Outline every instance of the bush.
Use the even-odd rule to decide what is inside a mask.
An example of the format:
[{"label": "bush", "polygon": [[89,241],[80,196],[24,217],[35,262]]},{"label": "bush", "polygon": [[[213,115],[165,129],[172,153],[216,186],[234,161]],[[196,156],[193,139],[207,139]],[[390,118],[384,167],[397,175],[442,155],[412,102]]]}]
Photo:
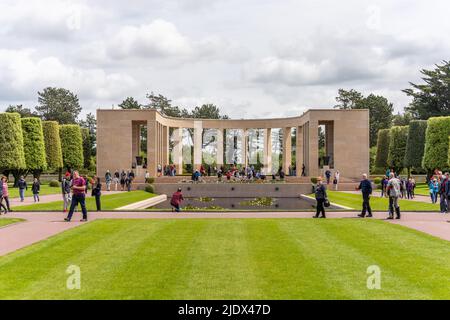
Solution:
[{"label": "bush", "polygon": [[389,143],[390,145],[390,129],[383,129],[378,131],[377,148],[375,162],[375,166],[379,168],[384,168],[388,167]]},{"label": "bush", "polygon": [[376,185],[380,185],[382,179],[378,177],[373,180],[373,181]]},{"label": "bush", "polygon": [[404,166],[404,160],[405,156],[407,139],[408,135],[408,126],[393,126],[390,131],[390,138],[388,160],[388,165],[393,168],[396,173],[400,173]]},{"label": "bush", "polygon": [[425,137],[427,125],[427,120],[412,120],[409,124],[408,136],[405,155],[404,162],[404,166],[407,168],[422,168],[422,162],[425,146]]},{"label": "bush", "polygon": [[23,136],[20,115],[17,113],[0,113],[0,121],[2,129],[0,131],[0,169],[4,170],[25,169],[26,165],[23,144]]},{"label": "bush", "polygon": [[49,182],[49,186],[52,187],[59,187],[60,185],[58,180],[52,180]]},{"label": "bush", "polygon": [[45,143],[46,160],[48,169],[55,171],[58,169],[63,167],[63,160],[62,155],[61,142],[58,122],[54,121],[43,121],[42,123],[44,139]]},{"label": "bush", "polygon": [[153,177],[149,177],[148,179],[147,177],[146,183],[153,184],[155,180],[155,178]]},{"label": "bush", "polygon": [[426,169],[431,170],[438,168],[442,169],[450,167],[448,158],[449,150],[450,121],[450,117],[433,117],[428,119],[425,140],[425,149],[422,163],[422,167]]},{"label": "bush", "polygon": [[155,193],[155,189],[153,185],[149,184],[147,185],[146,185],[144,190],[149,193]]},{"label": "bush", "polygon": [[33,171],[41,171],[47,168],[45,147],[43,131],[41,121],[39,118],[33,117],[35,118],[23,118],[21,119],[23,135],[24,147],[26,166],[27,169]]},{"label": "bush", "polygon": [[77,125],[60,125],[60,131],[61,143],[63,159],[64,166],[71,169],[78,169],[83,168],[84,163],[83,152],[83,142],[80,127]]},{"label": "bush", "polygon": [[316,183],[317,185],[317,181],[318,181],[316,177],[311,177],[310,182],[311,180],[311,183],[315,185]]}]

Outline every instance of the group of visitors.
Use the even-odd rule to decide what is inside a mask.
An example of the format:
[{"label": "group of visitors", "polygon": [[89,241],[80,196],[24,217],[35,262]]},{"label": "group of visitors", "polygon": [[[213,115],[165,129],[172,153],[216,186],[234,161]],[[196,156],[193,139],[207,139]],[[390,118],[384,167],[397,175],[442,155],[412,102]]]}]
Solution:
[{"label": "group of visitors", "polygon": [[167,165],[161,166],[163,165],[159,164],[157,166],[157,176],[160,177],[163,175],[166,176],[175,176],[177,172],[176,167],[174,164]]},{"label": "group of visitors", "polygon": [[111,191],[111,185],[113,182],[114,186],[114,191],[118,191],[118,187],[120,183],[121,192],[122,191],[131,191],[132,185],[133,182],[135,178],[135,174],[133,170],[127,170],[129,171],[122,170],[120,173],[118,169],[114,173],[114,175],[111,174],[110,170],[107,170],[105,174],[106,191]]},{"label": "group of visitors", "polygon": [[440,213],[448,213],[449,209],[450,193],[450,181],[448,172],[442,173],[442,171],[437,170],[433,173],[435,174],[429,178],[428,186],[432,203],[437,203],[439,195],[440,207]]},{"label": "group of visitors", "polygon": [[415,195],[416,182],[414,178],[412,176],[408,178],[397,175],[393,169],[388,169],[385,176],[382,178],[381,183],[381,197],[388,197],[387,191],[388,181],[389,183],[391,173],[393,173],[396,178],[400,181],[401,187],[400,194],[400,198],[407,199],[414,199]]},{"label": "group of visitors", "polygon": [[[337,192],[340,179],[340,173],[337,169],[334,173],[333,178],[333,182],[334,190]],[[325,172],[326,182],[327,180],[327,185],[329,185],[331,180],[332,173],[328,168]]]}]

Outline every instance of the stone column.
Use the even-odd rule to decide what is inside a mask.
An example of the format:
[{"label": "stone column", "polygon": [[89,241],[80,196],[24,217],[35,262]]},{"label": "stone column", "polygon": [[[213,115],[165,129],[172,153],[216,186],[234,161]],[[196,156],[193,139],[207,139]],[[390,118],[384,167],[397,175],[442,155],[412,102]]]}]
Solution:
[{"label": "stone column", "polygon": [[247,129],[243,129],[242,144],[242,163],[246,168],[248,165],[248,131]]},{"label": "stone column", "polygon": [[296,170],[297,176],[301,176],[302,171],[302,167],[304,163],[303,157],[304,155],[303,146],[304,148],[303,141],[303,126],[297,126],[296,137]]},{"label": "stone column", "polygon": [[287,128],[283,128],[283,162],[282,166],[285,173],[285,174],[289,174],[289,167],[291,164],[292,148],[291,143],[292,145],[291,138],[291,128],[289,127],[285,127]]},{"label": "stone column", "polygon": [[152,177],[156,177],[157,172],[158,156],[158,148],[157,150],[158,143],[157,139],[158,137],[157,122],[153,120],[148,120],[147,123],[147,170]]},{"label": "stone column", "polygon": [[202,134],[203,132],[202,121],[194,121],[194,150],[194,169],[199,169],[202,163]]},{"label": "stone column", "polygon": [[319,174],[319,167],[318,163],[319,159],[319,155],[318,130],[318,120],[312,121],[310,119],[309,124],[309,159],[308,163],[309,165],[308,172],[308,176],[313,176],[311,177],[318,176]]},{"label": "stone column", "polygon": [[163,129],[163,165],[168,165],[169,163],[169,128],[168,126],[164,126]]},{"label": "stone column", "polygon": [[334,160],[334,121],[329,121],[325,126],[325,136],[326,134],[325,140],[325,144],[326,154],[329,158],[329,164],[330,168],[333,168]]},{"label": "stone column", "polygon": [[140,150],[140,133],[139,131],[140,127],[141,126],[135,123],[132,123],[132,147],[131,164],[136,163],[136,156],[139,156]]},{"label": "stone column", "polygon": [[265,172],[268,175],[272,173],[272,145],[271,128],[267,128],[269,129],[264,129],[264,157],[263,161]]},{"label": "stone column", "polygon": [[223,155],[224,155],[223,145],[224,143],[224,138],[223,133],[224,135],[224,130],[222,129],[217,129],[217,151],[216,158],[217,168],[219,169],[224,163]]},{"label": "stone column", "polygon": [[174,145],[172,153],[172,161],[176,168],[177,172],[177,174],[182,174],[183,170],[183,161],[182,163],[183,157],[183,153],[182,155],[183,147],[182,141],[183,135],[183,128],[175,128],[173,132]]}]

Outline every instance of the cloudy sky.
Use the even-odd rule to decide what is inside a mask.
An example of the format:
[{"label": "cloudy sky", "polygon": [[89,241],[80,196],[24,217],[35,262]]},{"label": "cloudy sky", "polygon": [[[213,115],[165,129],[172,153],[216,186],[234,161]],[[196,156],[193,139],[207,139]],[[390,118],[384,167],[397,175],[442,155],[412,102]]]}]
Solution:
[{"label": "cloudy sky", "polygon": [[398,112],[410,101],[400,90],[407,87],[409,81],[420,81],[420,68],[429,68],[444,59],[450,59],[450,1],[390,0],[375,1],[353,0],[204,0],[70,1],[0,0],[0,111],[10,104],[23,104],[30,108],[37,104],[37,91],[47,86],[65,87],[77,93],[85,113],[119,104],[126,96],[132,96],[144,103],[146,93],[153,91],[169,97],[176,104],[190,108],[203,103],[215,103],[232,118],[279,117],[299,114],[307,109],[332,107],[338,88],[354,88],[367,94],[371,92],[384,95],[393,102]]}]

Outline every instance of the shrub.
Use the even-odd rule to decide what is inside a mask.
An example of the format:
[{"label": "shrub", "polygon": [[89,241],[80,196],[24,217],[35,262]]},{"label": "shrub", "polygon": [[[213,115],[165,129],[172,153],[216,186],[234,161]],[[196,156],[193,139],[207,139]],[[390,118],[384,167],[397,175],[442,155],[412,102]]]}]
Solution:
[{"label": "shrub", "polygon": [[147,185],[146,185],[144,190],[149,193],[155,193],[155,189],[153,185],[149,184]]},{"label": "shrub", "polygon": [[153,184],[155,180],[155,178],[153,177],[149,177],[148,179],[147,177],[146,183]]},{"label": "shrub", "polygon": [[36,174],[36,171],[41,171],[47,168],[45,148],[43,131],[41,121],[39,118],[34,117],[32,118],[21,118],[24,146],[25,160],[26,164],[26,168]]},{"label": "shrub", "polygon": [[58,181],[59,180],[52,180],[49,182],[49,186],[52,187],[59,187],[60,185]]},{"label": "shrub", "polygon": [[450,123],[450,117],[433,117],[428,119],[425,140],[425,148],[422,163],[422,167],[426,169],[431,170],[438,168],[442,169],[447,168],[449,163],[448,159],[449,147]]},{"label": "shrub", "polygon": [[312,184],[317,184],[317,180],[318,181],[316,177],[311,177],[310,181],[311,181]]},{"label": "shrub", "polygon": [[79,125],[60,125],[60,131],[61,143],[63,159],[64,166],[71,169],[78,169],[83,168],[84,163],[83,152],[83,145],[81,131]]},{"label": "shrub", "polygon": [[407,139],[408,135],[408,126],[393,126],[390,131],[390,138],[388,160],[388,165],[393,168],[396,173],[400,173],[404,166],[404,160],[405,156]]},{"label": "shrub", "polygon": [[422,162],[425,146],[425,137],[427,125],[427,120],[412,120],[409,124],[408,136],[405,155],[404,162],[404,166],[407,168],[422,168]]},{"label": "shrub", "polygon": [[55,171],[58,169],[63,167],[63,163],[60,134],[58,122],[54,121],[43,121],[42,124],[43,128],[43,132],[45,144],[46,160],[48,169]]},{"label": "shrub", "polygon": [[377,185],[379,185],[380,184],[382,179],[378,177],[376,178],[375,178],[373,182]]},{"label": "shrub", "polygon": [[377,148],[375,162],[375,166],[379,168],[384,168],[388,167],[389,143],[390,145],[390,129],[383,129],[378,131]]},{"label": "shrub", "polygon": [[2,129],[0,131],[0,169],[4,170],[25,169],[26,165],[23,144],[23,136],[20,115],[17,113],[0,113],[0,121]]}]

